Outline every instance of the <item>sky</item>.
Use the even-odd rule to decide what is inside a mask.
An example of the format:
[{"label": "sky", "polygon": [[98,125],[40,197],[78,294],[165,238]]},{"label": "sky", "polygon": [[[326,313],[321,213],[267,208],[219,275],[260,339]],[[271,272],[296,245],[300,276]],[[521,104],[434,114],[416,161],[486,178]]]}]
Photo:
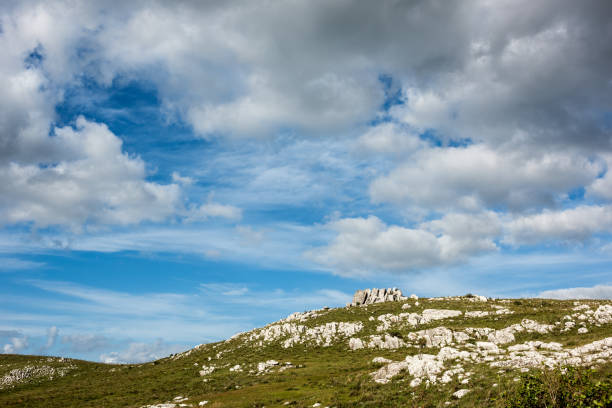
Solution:
[{"label": "sky", "polygon": [[157,1],[5,0],[0,3],[0,315],[0,352],[65,356],[112,363],[148,361],[273,322],[293,312],[346,304],[355,290],[370,287],[399,287],[406,295],[441,296],[474,293],[495,297],[612,298],[612,147],[612,4],[608,0],[579,2],[571,0],[359,1],[290,0],[286,1]]}]

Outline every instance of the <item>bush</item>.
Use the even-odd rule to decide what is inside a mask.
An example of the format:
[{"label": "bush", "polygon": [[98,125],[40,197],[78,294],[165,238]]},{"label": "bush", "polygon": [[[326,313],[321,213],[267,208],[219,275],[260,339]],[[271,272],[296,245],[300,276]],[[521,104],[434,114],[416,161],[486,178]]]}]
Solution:
[{"label": "bush", "polygon": [[403,339],[403,336],[401,332],[397,330],[391,330],[387,333],[390,335],[398,338]]},{"label": "bush", "polygon": [[572,407],[612,407],[612,381],[609,377],[602,381],[594,379],[594,370],[571,367],[561,369],[547,370],[533,374],[531,373],[523,375],[518,387],[507,399],[507,408],[531,408]]}]

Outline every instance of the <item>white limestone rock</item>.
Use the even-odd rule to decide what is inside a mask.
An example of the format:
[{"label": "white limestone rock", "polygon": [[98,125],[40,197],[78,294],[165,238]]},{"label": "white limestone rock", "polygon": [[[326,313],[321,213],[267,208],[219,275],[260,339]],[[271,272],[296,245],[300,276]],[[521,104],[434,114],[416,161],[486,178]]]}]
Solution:
[{"label": "white limestone rock", "polygon": [[317,326],[310,328],[294,323],[276,323],[254,332],[250,334],[247,340],[255,343],[261,346],[283,339],[282,346],[286,348],[305,343],[311,343],[318,346],[326,347],[345,337],[349,337],[354,335],[363,329],[363,322],[330,322],[323,325]]},{"label": "white limestone rock", "polygon": [[352,337],[349,340],[349,349],[351,350],[355,350],[362,349],[366,346],[364,346],[364,342],[361,339]]},{"label": "white limestone rock", "polygon": [[459,316],[463,313],[459,310],[437,309],[425,309],[421,314],[415,313],[401,313],[397,315],[389,313],[378,316],[377,320],[381,322],[377,327],[377,331],[386,331],[390,329],[393,324],[407,324],[411,326],[416,326],[426,324],[432,321],[440,320]]},{"label": "white limestone rock", "polygon": [[392,362],[392,360],[382,357],[375,357],[372,361],[372,363],[379,364],[386,364]]},{"label": "white limestone rock", "polygon": [[464,315],[465,315],[466,318],[473,318],[484,317],[489,315],[489,312],[485,311],[466,311]]},{"label": "white limestone rock", "polygon": [[459,331],[455,332],[445,327],[441,326],[435,328],[412,332],[407,335],[407,339],[414,345],[428,347],[441,347],[464,343],[471,338],[467,334]]},{"label": "white limestone rock", "polygon": [[515,341],[515,337],[513,333],[514,330],[506,328],[507,329],[496,330],[486,336],[490,342],[499,345],[504,344],[511,343]]},{"label": "white limestone rock", "polygon": [[612,305],[608,304],[604,305],[600,305],[596,311],[594,312],[593,317],[596,322],[600,324],[605,324],[612,323]]},{"label": "white limestone rock", "polygon": [[401,339],[388,334],[381,335],[374,335],[370,336],[370,340],[367,344],[368,348],[391,349],[397,349],[406,346],[406,343]]},{"label": "white limestone rock", "polygon": [[208,366],[202,365],[202,370],[199,371],[199,375],[201,376],[205,376],[210,374],[215,371],[215,367],[211,365],[212,366]]},{"label": "white limestone rock", "polygon": [[452,394],[454,398],[460,399],[466,395],[466,394],[470,392],[470,390],[468,389],[461,389]]},{"label": "white limestone rock", "polygon": [[374,288],[372,289],[359,290],[355,292],[351,305],[355,306],[372,304],[391,301],[395,301],[406,300],[406,297],[403,296],[401,290],[397,288],[388,288],[382,289]]},{"label": "white limestone rock", "polygon": [[267,372],[272,368],[278,366],[279,366],[279,362],[275,360],[268,360],[264,362],[259,362],[257,366],[257,374],[259,375]]}]

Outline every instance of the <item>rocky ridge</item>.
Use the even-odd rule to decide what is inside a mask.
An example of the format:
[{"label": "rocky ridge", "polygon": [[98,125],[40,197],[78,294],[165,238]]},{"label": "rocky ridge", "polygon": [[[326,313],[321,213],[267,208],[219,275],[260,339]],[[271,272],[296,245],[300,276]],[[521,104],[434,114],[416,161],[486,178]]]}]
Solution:
[{"label": "rocky ridge", "polygon": [[[152,363],[126,367],[113,365],[108,371],[113,376],[137,370],[147,373],[145,367],[183,377],[173,393],[139,400],[130,407],[169,408],[204,406],[234,406],[223,395],[249,395],[259,384],[287,395],[286,399],[268,399],[265,406],[295,405],[300,406],[334,406],[333,398],[318,395],[307,403],[294,393],[284,391],[309,384],[304,390],[310,390],[313,378],[334,380],[334,384],[370,384],[368,393],[391,393],[401,381],[405,393],[426,389],[447,390],[444,405],[461,405],[460,400],[474,400],[488,379],[502,377],[510,383],[524,372],[565,366],[600,367],[612,364],[612,301],[564,301],[494,299],[476,295],[434,298],[405,297],[394,288],[358,291],[350,304],[343,308],[324,308],[296,313],[260,328],[237,334],[222,342],[199,345],[192,349]],[[23,383],[43,383],[66,375],[65,364],[58,359],[18,368],[7,364],[0,374],[0,383],[12,388]],[[78,378],[80,368],[75,366],[69,377]]]}]

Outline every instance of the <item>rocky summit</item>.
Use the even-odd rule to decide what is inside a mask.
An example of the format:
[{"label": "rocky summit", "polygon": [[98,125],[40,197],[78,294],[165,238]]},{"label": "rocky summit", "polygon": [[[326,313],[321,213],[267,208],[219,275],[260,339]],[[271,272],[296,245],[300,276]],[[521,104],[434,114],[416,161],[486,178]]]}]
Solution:
[{"label": "rocky summit", "polygon": [[212,407],[475,407],[612,406],[612,301],[597,300],[498,299],[475,295],[432,298],[405,297],[398,288],[358,290],[347,307],[319,309],[295,313],[261,328],[237,334],[224,341],[200,345],[179,354],[144,364],[103,364],[63,358],[13,355],[0,355],[0,407],[122,407],[145,408]]},{"label": "rocky summit", "polygon": [[396,288],[381,289],[375,288],[371,289],[359,290],[354,294],[352,303],[350,305],[352,306],[365,305],[384,302],[405,300],[406,298],[402,295],[402,291]]}]

